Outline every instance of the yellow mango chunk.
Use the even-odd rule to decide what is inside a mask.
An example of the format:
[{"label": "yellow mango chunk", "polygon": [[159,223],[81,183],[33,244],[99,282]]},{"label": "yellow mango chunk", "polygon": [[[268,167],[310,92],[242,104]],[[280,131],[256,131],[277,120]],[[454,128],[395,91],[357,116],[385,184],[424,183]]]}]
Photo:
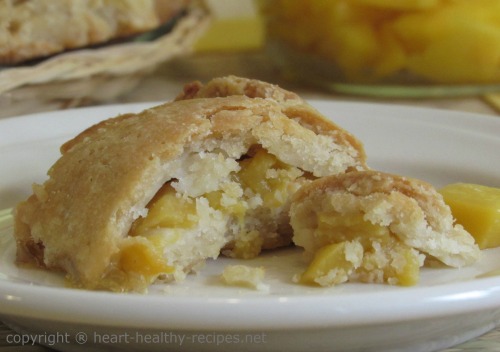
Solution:
[{"label": "yellow mango chunk", "polygon": [[240,162],[241,169],[238,174],[239,178],[243,184],[251,188],[255,193],[262,194],[267,193],[270,189],[269,183],[265,181],[267,171],[274,166],[277,160],[273,155],[266,152],[265,150],[261,149],[251,158],[245,159]]},{"label": "yellow mango chunk", "polygon": [[[336,284],[341,276],[353,273],[360,282],[386,282],[403,286],[411,286],[418,283],[421,263],[419,252],[404,244],[391,233],[388,227],[377,225],[363,219],[362,213],[344,214],[338,214],[330,212],[317,213],[317,228],[314,234],[315,238],[323,240],[323,245],[316,253],[313,260],[301,279],[301,283],[310,284],[314,282],[324,285]],[[356,243],[358,247],[360,262],[355,265],[351,264],[344,259],[344,249],[334,245],[343,243]],[[337,277],[332,281],[333,273]],[[349,253],[354,253],[352,248]]]},{"label": "yellow mango chunk", "polygon": [[204,197],[208,200],[211,207],[218,210],[222,211],[226,211],[236,216],[238,219],[243,220],[245,213],[247,208],[244,202],[240,201],[234,201],[228,204],[225,204],[223,199],[224,195],[224,191],[215,191],[205,194]]},{"label": "yellow mango chunk", "polygon": [[196,205],[194,200],[189,198],[183,198],[176,195],[175,189],[166,183],[162,188],[148,204],[148,215],[144,218],[140,218],[135,221],[129,234],[133,236],[142,234],[151,229],[160,228],[190,228],[194,226],[196,222]]},{"label": "yellow mango chunk", "polygon": [[341,283],[348,281],[350,274],[361,264],[363,253],[363,249],[358,242],[342,241],[344,242],[330,244],[322,247],[316,252],[312,261],[304,273],[299,277],[299,283],[309,285],[319,285],[324,286]]},{"label": "yellow mango chunk", "polygon": [[254,192],[262,197],[264,205],[273,208],[283,205],[289,195],[288,187],[290,182],[297,178],[300,174],[288,172],[294,168],[281,162],[275,156],[269,153],[265,149],[260,149],[252,158],[245,159],[240,162],[241,169],[237,176],[244,187],[248,187]]},{"label": "yellow mango chunk", "polygon": [[155,249],[147,243],[141,242],[135,242],[122,249],[118,262],[118,267],[123,271],[127,273],[132,273],[141,275],[147,278],[154,278],[160,274],[172,272],[172,268],[165,264],[165,260],[160,251]]},{"label": "yellow mango chunk", "polygon": [[442,195],[446,204],[450,206],[452,213],[458,224],[460,224],[474,237],[478,245],[482,249],[491,248],[500,246],[500,188],[487,187],[482,185],[463,183],[449,184],[439,191]]},{"label": "yellow mango chunk", "polygon": [[343,70],[347,78],[354,80],[362,79],[365,73],[366,68],[370,66],[379,52],[378,40],[374,29],[369,23],[359,22],[354,22],[335,28],[336,36],[336,62]]},{"label": "yellow mango chunk", "polygon": [[257,17],[247,17],[239,16],[234,18],[217,18],[212,22],[210,26],[194,45],[195,51],[200,52],[248,50],[252,50],[260,48],[262,44],[264,35],[262,21]]},{"label": "yellow mango chunk", "polygon": [[327,212],[322,213],[318,213],[317,216],[318,221],[317,236],[326,239],[331,242],[334,237],[338,243],[338,241],[348,241],[356,239],[360,241],[363,246],[366,247],[370,245],[372,241],[377,240],[375,241],[388,243],[391,239],[390,233],[387,227],[380,226],[364,220],[361,214],[342,215],[334,214]]},{"label": "yellow mango chunk", "polygon": [[419,280],[419,276],[421,263],[417,252],[408,246],[404,246],[398,253],[403,256],[402,260],[404,263],[401,268],[401,270],[395,270],[395,276],[398,280],[398,284],[402,286],[412,286],[417,284]]},{"label": "yellow mango chunk", "polygon": [[485,13],[478,11],[473,6],[458,6],[446,8],[431,14],[418,14],[403,17],[394,23],[393,27],[399,37],[407,48],[413,52],[407,66],[414,72],[424,77],[443,82],[452,82],[482,81],[486,82],[499,79],[500,41],[500,24],[488,21]]},{"label": "yellow mango chunk", "polygon": [[394,33],[390,31],[389,26],[382,26],[378,34],[378,41],[379,49],[378,54],[372,65],[370,75],[376,80],[391,76],[404,69],[408,60],[407,55],[403,47]]}]

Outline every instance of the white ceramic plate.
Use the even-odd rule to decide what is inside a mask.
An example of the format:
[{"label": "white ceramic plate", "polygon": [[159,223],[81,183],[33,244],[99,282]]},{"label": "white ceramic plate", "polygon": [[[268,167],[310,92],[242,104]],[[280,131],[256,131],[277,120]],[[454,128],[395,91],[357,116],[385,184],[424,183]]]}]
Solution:
[{"label": "white ceramic plate", "polygon": [[[433,351],[460,343],[494,328],[500,320],[500,277],[493,275],[500,267],[500,249],[484,251],[482,260],[472,267],[457,269],[423,269],[419,285],[409,288],[352,283],[328,289],[304,287],[293,284],[290,278],[303,266],[299,250],[287,249],[269,253],[244,264],[267,267],[266,282],[270,286],[269,292],[223,286],[217,278],[224,266],[235,261],[225,258],[209,262],[201,275],[188,277],[185,283],[153,286],[147,295],[94,292],[65,288],[62,278],[56,274],[18,268],[13,264],[15,244],[12,238],[12,217],[6,212],[0,214],[0,317],[14,329],[30,334],[43,344],[69,351],[116,347],[132,350],[221,351],[337,351],[392,351]],[[320,110],[364,141],[370,166],[381,170],[421,178],[439,187],[456,181],[471,182],[500,187],[500,120],[494,117],[446,111],[370,104],[318,102],[312,102]],[[29,194],[31,182],[43,182],[47,170],[57,158],[60,144],[91,124],[119,113],[141,110],[151,104],[134,104],[62,111],[0,120],[0,208],[9,208]]]}]

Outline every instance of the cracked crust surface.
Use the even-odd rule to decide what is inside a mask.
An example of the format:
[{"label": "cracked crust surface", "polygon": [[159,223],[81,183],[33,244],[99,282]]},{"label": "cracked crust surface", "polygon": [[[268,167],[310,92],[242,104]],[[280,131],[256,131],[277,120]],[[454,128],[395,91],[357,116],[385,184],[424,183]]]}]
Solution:
[{"label": "cracked crust surface", "polygon": [[260,98],[274,101],[280,104],[281,110],[287,117],[296,121],[301,125],[318,134],[327,135],[333,139],[338,146],[343,152],[351,155],[357,160],[357,164],[348,167],[349,170],[360,169],[366,169],[366,154],[362,142],[349,132],[336,124],[321,114],[314,108],[297,94],[281,88],[279,86],[253,79],[244,78],[235,76],[217,77],[204,85],[200,82],[193,82],[185,86],[184,90],[175,100],[183,100],[197,98],[225,97],[236,95],[243,95],[252,98]]}]

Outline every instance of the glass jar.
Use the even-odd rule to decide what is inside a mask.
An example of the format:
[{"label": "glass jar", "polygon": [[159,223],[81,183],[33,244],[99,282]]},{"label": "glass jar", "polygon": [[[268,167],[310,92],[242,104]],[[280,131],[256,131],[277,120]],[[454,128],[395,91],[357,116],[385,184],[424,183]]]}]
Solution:
[{"label": "glass jar", "polygon": [[324,87],[339,92],[379,96],[413,97],[478,94],[500,90],[500,0],[259,0],[259,6],[266,26],[266,47],[275,64],[289,77]]}]

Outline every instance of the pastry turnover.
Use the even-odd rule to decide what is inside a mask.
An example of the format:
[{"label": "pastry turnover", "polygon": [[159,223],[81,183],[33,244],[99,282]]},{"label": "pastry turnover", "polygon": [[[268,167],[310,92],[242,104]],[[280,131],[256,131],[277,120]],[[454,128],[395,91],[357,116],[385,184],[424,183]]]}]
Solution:
[{"label": "pastry turnover", "polygon": [[72,286],[93,289],[107,289],[117,291],[143,291],[154,281],[182,280],[186,274],[199,268],[206,258],[216,258],[220,252],[233,257],[248,258],[255,256],[262,250],[290,244],[292,235],[288,215],[290,197],[302,186],[319,177],[366,169],[364,152],[361,143],[346,131],[330,122],[296,95],[264,82],[233,77],[226,77],[209,82],[205,87],[198,83],[188,85],[177,100],[134,114],[127,114],[106,120],[87,129],[61,147],[62,156],[50,169],[45,183],[33,187],[33,195],[17,206],[15,213],[15,234],[17,242],[17,261],[64,272]]},{"label": "pastry turnover", "polygon": [[308,183],[293,196],[290,214],[294,233],[293,240],[295,244],[304,248],[306,257],[310,259],[310,265],[299,279],[302,283],[326,286],[352,280],[365,282],[410,285],[417,283],[420,269],[426,256],[432,257],[449,266],[460,267],[473,263],[479,258],[480,252],[472,236],[459,225],[455,224],[449,207],[445,204],[441,195],[430,185],[422,181],[375,171],[368,170],[327,177]]},{"label": "pastry turnover", "polygon": [[48,0],[1,0],[0,5],[0,64],[15,64],[23,61],[59,53],[69,49],[81,48],[145,32],[156,28],[165,21],[175,16],[186,4],[188,0]]}]

